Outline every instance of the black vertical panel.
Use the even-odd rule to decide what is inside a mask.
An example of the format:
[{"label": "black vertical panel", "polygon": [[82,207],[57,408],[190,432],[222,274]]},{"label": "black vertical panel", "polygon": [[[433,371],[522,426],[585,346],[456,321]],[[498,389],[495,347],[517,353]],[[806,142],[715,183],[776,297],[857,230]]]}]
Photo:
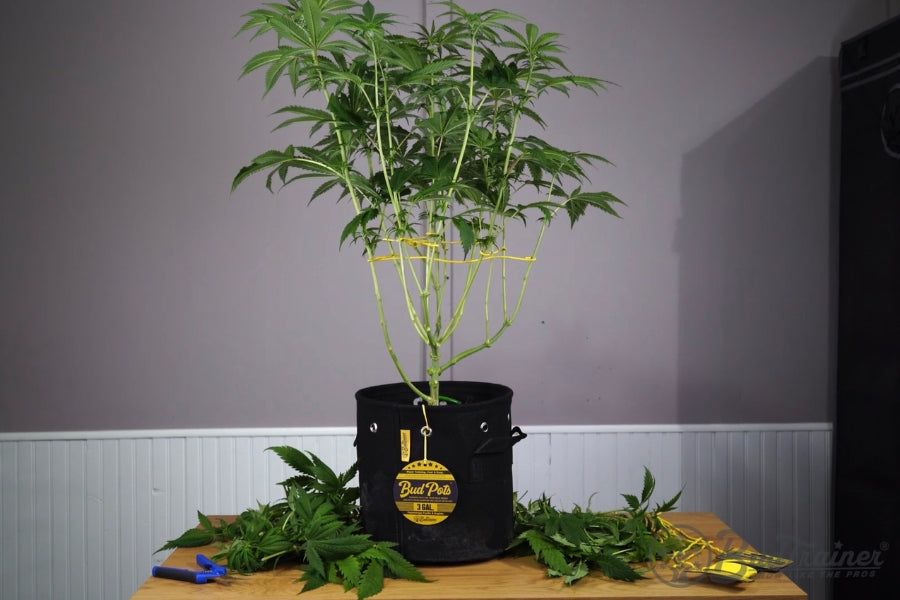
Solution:
[{"label": "black vertical panel", "polygon": [[841,169],[839,247],[839,298],[835,482],[835,549],[823,562],[834,582],[835,599],[893,598],[900,580],[900,543],[898,536],[898,483],[900,479],[900,276],[900,19],[893,19],[841,45]]}]

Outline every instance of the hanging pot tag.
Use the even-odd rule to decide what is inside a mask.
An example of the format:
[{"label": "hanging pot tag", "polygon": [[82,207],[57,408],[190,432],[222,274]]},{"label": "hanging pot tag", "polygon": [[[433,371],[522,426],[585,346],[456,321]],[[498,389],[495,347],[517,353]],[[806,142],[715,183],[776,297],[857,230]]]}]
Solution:
[{"label": "hanging pot tag", "polygon": [[407,519],[419,525],[431,526],[444,521],[455,509],[458,497],[458,487],[455,478],[445,466],[433,460],[428,460],[428,439],[433,431],[428,421],[425,403],[421,404],[424,424],[421,430],[423,441],[423,458],[404,466],[395,478],[394,487],[394,499],[398,510]]},{"label": "hanging pot tag", "polygon": [[446,467],[432,460],[420,460],[409,463],[398,474],[394,483],[394,499],[398,510],[407,519],[419,525],[431,526],[444,521],[455,509],[458,498],[458,486],[456,480]]}]

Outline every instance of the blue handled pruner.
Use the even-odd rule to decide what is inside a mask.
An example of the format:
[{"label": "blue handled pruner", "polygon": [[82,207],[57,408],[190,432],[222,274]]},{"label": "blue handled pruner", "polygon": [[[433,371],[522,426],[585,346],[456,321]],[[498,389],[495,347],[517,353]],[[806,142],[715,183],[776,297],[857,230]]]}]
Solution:
[{"label": "blue handled pruner", "polygon": [[198,565],[203,568],[203,571],[194,571],[187,569],[159,566],[152,567],[152,575],[156,577],[165,578],[195,583],[206,583],[217,578],[226,575],[227,568],[218,565],[202,554],[196,554],[196,560]]}]

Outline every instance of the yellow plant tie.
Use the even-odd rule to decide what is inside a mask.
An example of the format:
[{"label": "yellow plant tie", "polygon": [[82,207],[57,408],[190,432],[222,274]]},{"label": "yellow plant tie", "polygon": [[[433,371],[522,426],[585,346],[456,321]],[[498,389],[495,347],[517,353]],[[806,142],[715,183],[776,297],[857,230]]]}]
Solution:
[{"label": "yellow plant tie", "polygon": [[[506,246],[492,252],[479,251],[479,258],[461,259],[453,259],[436,257],[430,258],[435,262],[449,264],[472,264],[487,260],[507,260],[527,262],[534,262],[536,257],[522,257],[505,255]],[[381,240],[390,243],[404,243],[412,247],[423,247],[439,249],[446,251],[449,244],[460,244],[460,241],[450,241],[432,242],[425,238],[407,238],[385,238]],[[401,255],[392,252],[389,254],[370,258],[367,262],[376,262],[398,260],[405,259]],[[427,256],[406,256],[407,260],[428,260]]]},{"label": "yellow plant tie", "polygon": [[424,400],[421,404],[425,426],[421,429],[421,433],[423,437],[423,461],[427,461],[427,440],[431,433],[431,429],[428,422]]},{"label": "yellow plant tie", "polygon": [[[454,259],[436,258],[430,259],[435,262],[449,264],[473,264],[485,260],[507,260],[527,262],[533,262],[537,259],[533,257],[520,257],[504,255],[498,255],[498,253],[489,253],[481,251],[481,258],[461,259]],[[412,256],[402,257],[397,254],[389,254],[370,258],[367,262],[377,262],[407,259],[408,260],[426,260],[428,257],[420,256]]]},{"label": "yellow plant tie", "polygon": [[686,567],[696,571],[699,568],[691,561],[697,556],[705,550],[718,554],[722,554],[723,550],[717,547],[712,541],[700,537],[688,535],[683,529],[677,527],[670,522],[657,515],[660,525],[671,535],[677,535],[686,542],[686,546],[673,554],[671,560],[675,569],[683,569]]},{"label": "yellow plant tie", "polygon": [[412,238],[402,237],[400,238],[382,238],[381,241],[389,243],[403,243],[413,247],[440,248],[450,243],[460,243],[458,242],[444,242],[442,243],[430,241],[424,238]]}]

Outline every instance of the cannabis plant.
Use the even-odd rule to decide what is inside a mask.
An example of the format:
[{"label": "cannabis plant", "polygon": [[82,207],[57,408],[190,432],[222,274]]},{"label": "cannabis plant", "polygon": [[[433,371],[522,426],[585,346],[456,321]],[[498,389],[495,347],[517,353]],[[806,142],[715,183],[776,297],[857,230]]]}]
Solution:
[{"label": "cannabis plant", "polygon": [[[569,72],[563,60],[564,49],[558,33],[547,33],[513,13],[496,9],[472,13],[452,2],[440,2],[443,11],[431,25],[403,25],[397,15],[377,12],[373,4],[341,0],[288,0],[249,12],[241,31],[272,38],[275,45],[248,60],[242,74],[264,71],[266,94],[279,84],[288,85],[299,102],[276,111],[283,119],[276,128],[303,126],[302,142],[261,153],[235,175],[233,188],[255,173],[265,174],[268,190],[312,178],[320,180],[308,201],[330,194],[352,206],[350,218],[340,235],[340,243],[359,242],[369,264],[385,345],[402,379],[431,404],[438,403],[440,375],[459,361],[492,345],[512,324],[521,307],[528,279],[547,226],[562,212],[573,226],[590,208],[613,214],[618,198],[607,192],[585,190],[588,167],[607,161],[599,155],[560,148],[523,130],[546,125],[535,107],[539,99],[553,92],[567,95],[575,87],[598,93],[608,82]],[[394,350],[386,320],[381,290],[382,264],[392,266],[403,294],[411,323],[428,350],[428,391],[414,387]],[[484,338],[448,357],[442,353],[477,291],[483,294]],[[454,275],[461,281],[451,293],[449,280]],[[523,261],[518,271],[508,266],[511,260]]]}]

